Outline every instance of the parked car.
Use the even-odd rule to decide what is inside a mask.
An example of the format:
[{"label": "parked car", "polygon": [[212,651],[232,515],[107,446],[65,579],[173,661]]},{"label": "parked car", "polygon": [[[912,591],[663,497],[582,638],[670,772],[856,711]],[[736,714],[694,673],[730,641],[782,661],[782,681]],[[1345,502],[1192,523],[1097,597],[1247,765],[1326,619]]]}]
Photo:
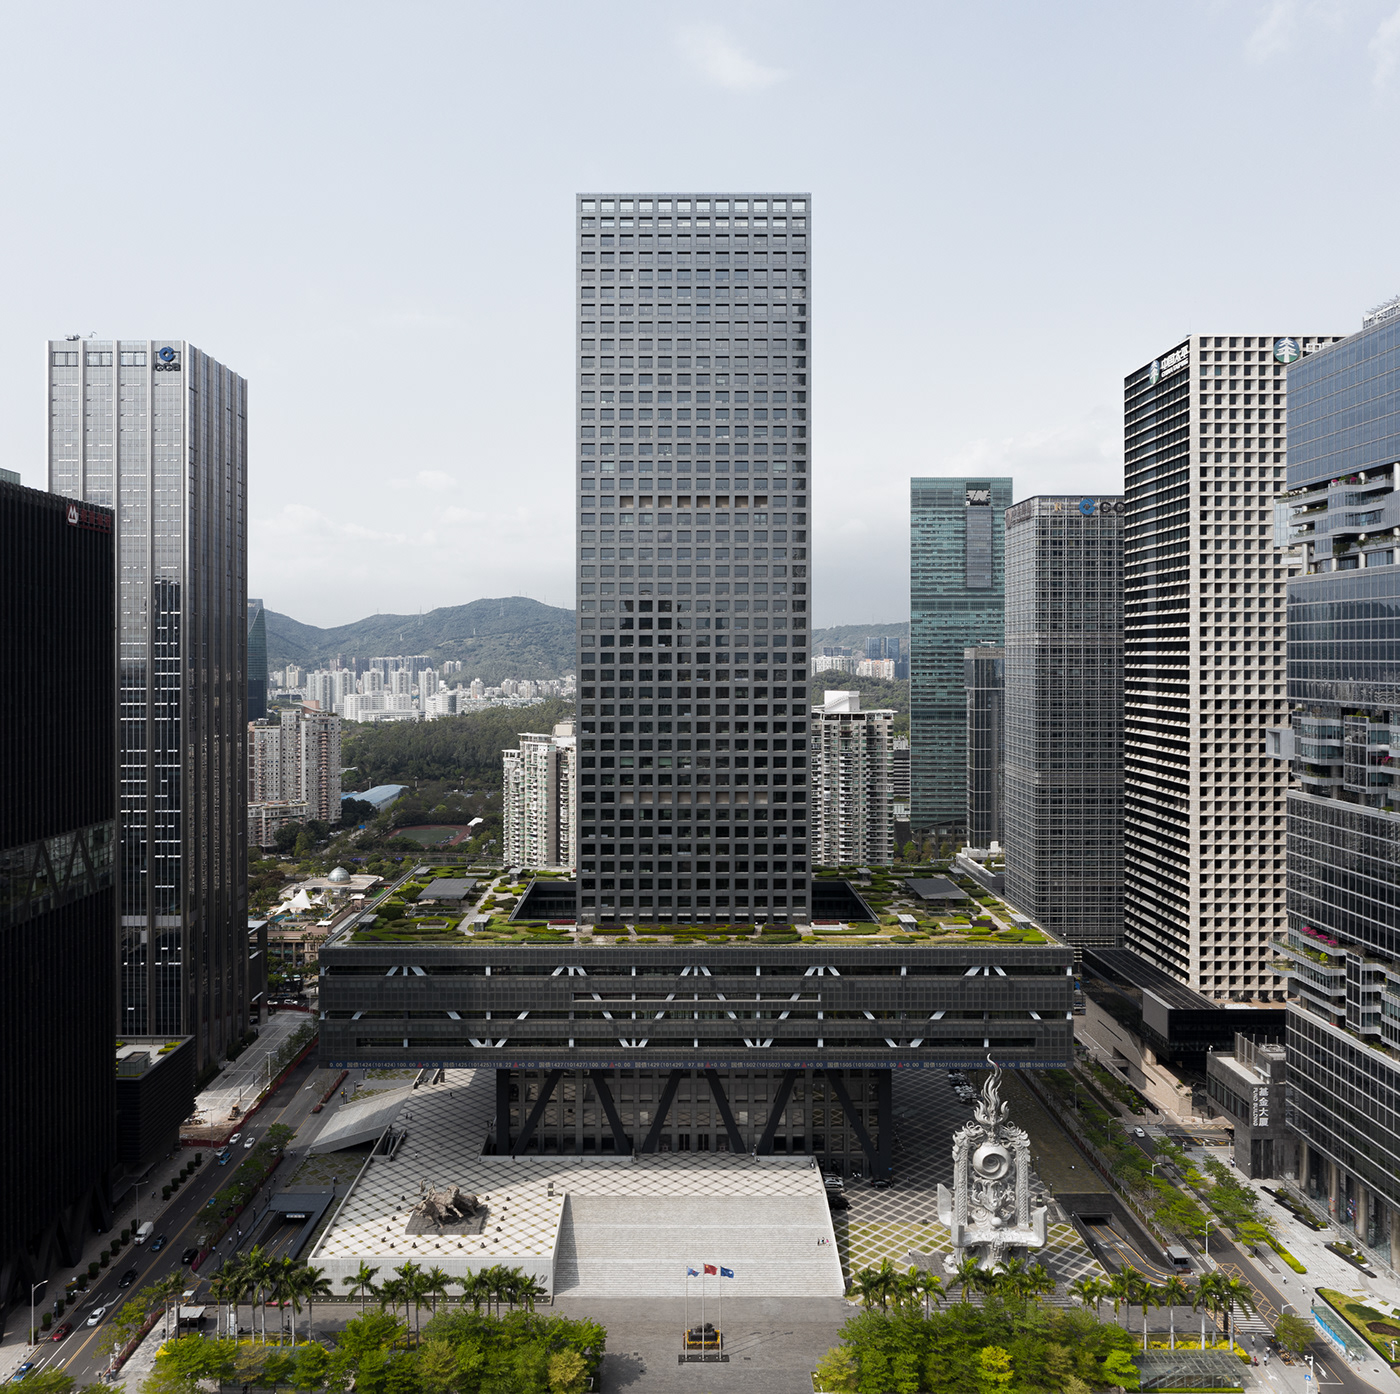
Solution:
[{"label": "parked car", "polygon": [[181,1265],[191,1265],[198,1255],[198,1249],[195,1247],[188,1247],[182,1252],[181,1261]]},{"label": "parked car", "polygon": [[887,1178],[881,1177],[871,1179],[870,1183],[873,1188],[879,1190],[889,1189],[891,1185],[891,1181]]},{"label": "parked car", "polygon": [[850,1203],[844,1195],[837,1191],[829,1191],[827,1196],[829,1208],[834,1211],[849,1211]]},{"label": "parked car", "polygon": [[107,1313],[108,1307],[105,1305],[94,1308],[88,1316],[86,1322],[87,1327],[95,1327],[100,1323]]},{"label": "parked car", "polygon": [[55,1342],[61,1342],[73,1331],[72,1322],[64,1322],[57,1327],[54,1331],[51,1338]]},{"label": "parked car", "polygon": [[119,1280],[119,1287],[126,1288],[130,1286],[135,1282],[138,1275],[136,1268],[131,1268],[124,1272]]},{"label": "parked car", "polygon": [[152,1254],[159,1252],[167,1243],[168,1236],[162,1233],[153,1240],[150,1245],[150,1250]]}]

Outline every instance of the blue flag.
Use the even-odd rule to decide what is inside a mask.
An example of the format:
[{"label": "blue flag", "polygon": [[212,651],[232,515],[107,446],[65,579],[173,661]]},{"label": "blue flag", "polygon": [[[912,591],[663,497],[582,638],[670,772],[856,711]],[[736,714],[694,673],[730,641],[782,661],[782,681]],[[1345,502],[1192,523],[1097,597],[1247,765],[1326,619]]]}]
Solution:
[{"label": "blue flag", "polygon": [[686,1277],[695,1276],[700,1276],[699,1271],[687,1265],[686,1272]]},{"label": "blue flag", "polygon": [[734,1272],[732,1269],[721,1266],[720,1269],[720,1276],[723,1278],[734,1278]]}]

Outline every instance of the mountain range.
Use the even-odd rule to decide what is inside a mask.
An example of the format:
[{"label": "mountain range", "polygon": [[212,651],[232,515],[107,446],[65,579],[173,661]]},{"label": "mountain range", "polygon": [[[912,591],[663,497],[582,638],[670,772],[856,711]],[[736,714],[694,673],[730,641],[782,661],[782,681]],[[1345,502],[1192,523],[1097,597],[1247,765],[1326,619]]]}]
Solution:
[{"label": "mountain range", "polygon": [[[414,615],[379,614],[331,629],[309,625],[270,609],[265,612],[269,670],[293,663],[305,669],[322,668],[335,658],[427,654],[435,667],[445,660],[461,660],[464,680],[479,679],[491,686],[506,678],[560,677],[574,666],[575,611],[549,605],[518,596],[478,600]],[[813,631],[813,650],[819,652],[823,644],[860,645],[866,635],[898,635],[908,644],[909,622],[833,626]]]}]

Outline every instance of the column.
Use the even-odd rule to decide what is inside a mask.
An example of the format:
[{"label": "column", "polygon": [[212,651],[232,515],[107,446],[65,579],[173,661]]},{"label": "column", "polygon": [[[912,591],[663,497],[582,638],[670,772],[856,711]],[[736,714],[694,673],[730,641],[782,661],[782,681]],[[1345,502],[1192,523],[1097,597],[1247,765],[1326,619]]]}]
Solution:
[{"label": "column", "polygon": [[1365,1245],[1369,1227],[1369,1221],[1371,1198],[1370,1188],[1358,1181],[1357,1186],[1357,1199],[1355,1219],[1355,1231],[1361,1243]]},{"label": "column", "polygon": [[1340,1170],[1334,1162],[1329,1159],[1326,1161],[1328,1194],[1328,1203],[1329,1213],[1335,1220],[1339,1213]]},{"label": "column", "polygon": [[1390,1264],[1393,1269],[1400,1270],[1400,1210],[1392,1206],[1389,1210],[1388,1218],[1389,1222],[1389,1242]]}]

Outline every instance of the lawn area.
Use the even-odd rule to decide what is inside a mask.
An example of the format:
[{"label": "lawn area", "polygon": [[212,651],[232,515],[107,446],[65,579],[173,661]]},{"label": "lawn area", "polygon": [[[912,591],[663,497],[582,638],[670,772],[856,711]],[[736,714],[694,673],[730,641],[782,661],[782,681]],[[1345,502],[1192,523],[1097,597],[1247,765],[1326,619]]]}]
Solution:
[{"label": "lawn area", "polygon": [[424,846],[435,846],[453,843],[459,836],[466,834],[467,830],[466,826],[440,825],[424,825],[396,829],[393,835],[407,838]]}]

